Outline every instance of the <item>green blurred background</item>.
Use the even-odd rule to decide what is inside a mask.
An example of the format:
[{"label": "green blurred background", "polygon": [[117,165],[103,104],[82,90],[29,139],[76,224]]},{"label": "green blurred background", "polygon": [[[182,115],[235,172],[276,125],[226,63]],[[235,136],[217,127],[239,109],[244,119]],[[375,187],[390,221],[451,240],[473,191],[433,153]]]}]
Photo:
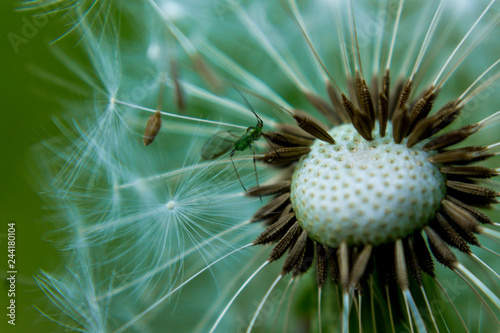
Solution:
[{"label": "green blurred background", "polygon": [[[55,60],[50,47],[51,40],[65,32],[59,15],[39,22],[40,27],[30,30],[29,25],[33,23],[32,12],[16,11],[16,1],[0,1],[0,11],[2,17],[0,21],[2,39],[0,67],[3,78],[1,82],[2,119],[0,121],[0,143],[1,147],[0,170],[0,187],[1,191],[0,206],[0,241],[1,245],[0,266],[2,279],[0,332],[46,332],[61,331],[61,327],[52,323],[38,312],[34,305],[44,306],[47,302],[33,278],[41,269],[54,271],[60,268],[61,262],[59,255],[52,245],[45,238],[52,226],[47,221],[48,214],[40,197],[40,185],[34,172],[33,146],[51,136],[60,134],[51,117],[62,115],[63,109],[56,98],[62,93],[56,91],[56,87],[35,73],[37,68],[43,68],[55,75],[63,78],[68,76],[67,69]],[[6,242],[7,226],[8,221],[16,221],[16,263],[17,269],[16,294],[16,327],[7,324],[6,307],[8,303],[7,291],[8,287],[5,278],[7,263],[7,246]],[[66,52],[73,52],[76,42],[69,37],[57,45],[72,45]],[[18,41],[17,49],[11,44],[14,40]]]}]

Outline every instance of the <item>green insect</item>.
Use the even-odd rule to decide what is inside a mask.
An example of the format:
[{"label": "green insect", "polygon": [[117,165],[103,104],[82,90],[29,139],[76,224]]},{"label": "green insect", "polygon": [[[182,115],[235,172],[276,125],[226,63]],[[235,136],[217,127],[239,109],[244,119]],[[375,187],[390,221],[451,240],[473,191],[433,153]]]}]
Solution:
[{"label": "green insect", "polygon": [[212,160],[217,158],[230,151],[229,157],[230,157],[233,167],[243,189],[247,191],[239,175],[234,163],[233,158],[236,151],[243,151],[250,147],[253,148],[254,157],[253,158],[254,168],[256,176],[257,186],[259,188],[255,158],[255,151],[254,142],[261,138],[264,124],[261,118],[260,118],[244,96],[238,91],[244,100],[247,106],[257,119],[257,124],[254,126],[248,127],[242,135],[238,135],[230,131],[221,131],[214,134],[205,144],[202,150],[202,158],[205,160]]}]

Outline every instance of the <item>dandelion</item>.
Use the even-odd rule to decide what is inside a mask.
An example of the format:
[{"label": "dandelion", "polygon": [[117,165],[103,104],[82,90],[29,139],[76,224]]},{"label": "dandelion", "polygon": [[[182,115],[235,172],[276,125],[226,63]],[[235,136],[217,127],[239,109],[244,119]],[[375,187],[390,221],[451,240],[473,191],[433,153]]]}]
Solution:
[{"label": "dandelion", "polygon": [[[47,191],[54,201],[67,236],[63,246],[72,259],[64,273],[40,275],[38,283],[61,312],[48,317],[75,331],[90,332],[159,331],[188,332],[303,332],[498,331],[500,307],[495,248],[500,238],[494,212],[499,199],[497,156],[500,150],[498,98],[499,61],[495,37],[499,8],[494,0],[480,3],[395,1],[361,2],[316,1],[300,4],[294,1],[240,3],[236,1],[218,3],[212,8],[194,3],[150,0],[138,5],[123,4],[120,14],[137,30],[147,28],[148,33],[139,42],[111,23],[108,14],[98,11],[93,21],[81,15],[82,41],[97,74],[96,80],[72,60],[62,57],[67,66],[81,73],[85,83],[92,88],[93,113],[76,112],[72,126],[60,125],[72,144],[44,143],[55,155],[46,171],[51,179]],[[111,8],[111,2],[102,2],[102,8]]]}]

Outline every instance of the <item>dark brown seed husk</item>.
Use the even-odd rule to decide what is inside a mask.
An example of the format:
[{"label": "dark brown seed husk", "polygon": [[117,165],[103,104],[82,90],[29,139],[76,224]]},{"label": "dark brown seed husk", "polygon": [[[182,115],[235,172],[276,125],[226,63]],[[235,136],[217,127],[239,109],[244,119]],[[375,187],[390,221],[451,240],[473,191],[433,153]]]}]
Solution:
[{"label": "dark brown seed husk", "polygon": [[253,196],[253,197],[270,195],[273,194],[277,194],[281,193],[285,191],[289,191],[290,186],[291,182],[290,180],[286,180],[288,181],[284,181],[269,185],[261,186],[256,186],[252,188],[249,189],[246,194],[248,196]]},{"label": "dark brown seed husk", "polygon": [[150,144],[154,141],[160,130],[162,125],[161,114],[158,110],[155,113],[150,116],[146,125],[143,140],[144,145],[146,146]]},{"label": "dark brown seed husk", "polygon": [[316,242],[315,246],[316,248],[316,278],[319,288],[321,288],[325,283],[327,279],[328,275],[328,257],[323,245],[320,244]]},{"label": "dark brown seed husk", "polygon": [[483,166],[478,166],[474,165],[472,166],[444,166],[440,168],[441,172],[446,174],[466,177],[477,178],[489,178],[494,177],[500,175],[495,169],[491,169]]},{"label": "dark brown seed husk", "polygon": [[263,232],[257,237],[253,243],[256,245],[260,245],[265,244],[276,241],[284,235],[292,223],[293,224],[295,221],[295,213],[290,213],[282,217],[275,222],[271,225]]},{"label": "dark brown seed husk", "polygon": [[297,160],[302,156],[310,152],[312,150],[308,147],[293,147],[289,148],[279,148],[271,151],[267,153],[262,157],[257,157],[257,159],[262,160],[267,163],[272,164],[280,165],[287,164],[291,163]]},{"label": "dark brown seed husk", "polygon": [[287,232],[279,241],[274,247],[272,251],[268,260],[271,262],[277,260],[282,257],[284,253],[288,250],[289,247],[293,246],[297,237],[298,237],[298,233],[301,229],[298,222],[295,222],[290,228]]},{"label": "dark brown seed husk", "polygon": [[331,144],[335,144],[334,140],[324,127],[322,126],[320,122],[316,121],[310,116],[296,109],[294,116],[293,117],[296,121],[298,126],[305,131],[314,137],[318,139]]},{"label": "dark brown seed husk", "polygon": [[489,152],[485,147],[475,146],[470,146],[442,152],[432,156],[428,159],[431,163],[446,164],[465,164],[479,161],[484,160],[495,155]]},{"label": "dark brown seed husk", "polygon": [[449,132],[433,139],[421,148],[425,151],[442,149],[461,142],[479,130],[478,124],[474,124],[472,125],[468,125],[458,129]]},{"label": "dark brown seed husk", "polygon": [[477,205],[487,205],[499,202],[496,198],[500,195],[498,192],[492,190],[475,184],[471,184],[448,180],[446,184],[448,188],[448,194],[451,196],[463,201]]},{"label": "dark brown seed husk", "polygon": [[279,145],[284,147],[305,146],[311,146],[315,141],[311,139],[308,139],[298,136],[286,133],[274,132],[264,132],[263,134],[265,138],[267,138],[271,143]]},{"label": "dark brown seed husk", "polygon": [[427,236],[431,250],[437,260],[444,265],[453,270],[457,261],[455,254],[451,251],[449,247],[433,229],[427,226],[424,230]]},{"label": "dark brown seed husk", "polygon": [[481,223],[486,224],[493,224],[493,221],[487,215],[480,211],[475,208],[468,205],[451,196],[447,195],[445,199],[463,208],[473,215],[476,219],[478,221]]},{"label": "dark brown seed husk", "polygon": [[287,192],[275,198],[271,201],[260,208],[254,215],[252,219],[252,222],[258,221],[262,219],[266,218],[270,215],[274,215],[282,212],[278,209],[287,202],[290,198],[290,192]]},{"label": "dark brown seed husk", "polygon": [[429,224],[432,229],[437,233],[438,233],[443,240],[450,245],[456,248],[465,253],[471,253],[470,248],[468,244],[445,218],[444,216],[437,212],[435,219]]}]

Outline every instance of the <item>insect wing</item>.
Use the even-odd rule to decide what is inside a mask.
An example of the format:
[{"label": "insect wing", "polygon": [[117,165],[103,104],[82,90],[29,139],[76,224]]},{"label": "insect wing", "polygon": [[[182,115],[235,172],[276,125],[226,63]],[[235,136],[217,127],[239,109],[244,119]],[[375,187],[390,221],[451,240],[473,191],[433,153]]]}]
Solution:
[{"label": "insect wing", "polygon": [[228,131],[220,131],[211,136],[209,140],[205,144],[202,150],[201,155],[204,160],[211,160],[219,157],[233,148],[234,148],[234,142],[238,137],[234,134]]}]

